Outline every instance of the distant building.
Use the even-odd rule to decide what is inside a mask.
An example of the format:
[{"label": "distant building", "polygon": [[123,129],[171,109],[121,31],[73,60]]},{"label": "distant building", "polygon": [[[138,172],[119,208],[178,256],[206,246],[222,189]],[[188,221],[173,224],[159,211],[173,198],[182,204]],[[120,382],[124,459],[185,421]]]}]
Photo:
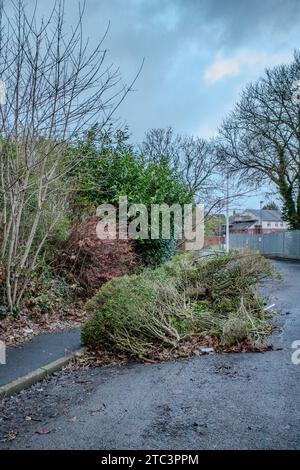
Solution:
[{"label": "distant building", "polygon": [[280,231],[284,231],[288,229],[288,223],[282,219],[282,215],[280,211],[276,210],[272,210],[264,209],[261,210],[257,209],[247,209],[239,215],[233,215],[230,219],[230,233],[268,233]]}]

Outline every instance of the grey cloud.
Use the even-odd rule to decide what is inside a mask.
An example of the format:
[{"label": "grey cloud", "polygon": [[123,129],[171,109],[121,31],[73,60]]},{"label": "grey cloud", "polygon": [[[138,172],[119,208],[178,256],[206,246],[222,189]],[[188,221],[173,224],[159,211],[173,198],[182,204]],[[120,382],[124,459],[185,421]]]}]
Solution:
[{"label": "grey cloud", "polygon": [[[110,51],[109,59],[120,66],[124,78],[128,83],[135,74],[143,58],[146,60],[143,70],[135,87],[136,91],[130,95],[119,110],[121,117],[127,121],[134,134],[134,139],[139,139],[148,127],[172,125],[180,132],[191,132],[202,124],[206,124],[206,120],[221,120],[220,108],[228,106],[228,102],[234,94],[236,82],[226,91],[222,88],[211,90],[204,90],[201,81],[204,71],[214,60],[218,52],[230,57],[238,50],[242,48],[253,50],[258,48],[266,53],[277,52],[283,49],[296,47],[297,32],[300,16],[300,0],[120,0],[86,0],[86,10],[84,26],[85,33],[90,36],[92,42],[101,36],[109,20],[111,24],[105,45]],[[73,23],[77,10],[75,0],[66,0],[67,22]],[[38,5],[40,10],[50,10],[51,0],[39,0]],[[214,93],[211,100],[207,93]],[[215,93],[221,93],[217,100]],[[211,101],[211,106],[206,105]]]}]

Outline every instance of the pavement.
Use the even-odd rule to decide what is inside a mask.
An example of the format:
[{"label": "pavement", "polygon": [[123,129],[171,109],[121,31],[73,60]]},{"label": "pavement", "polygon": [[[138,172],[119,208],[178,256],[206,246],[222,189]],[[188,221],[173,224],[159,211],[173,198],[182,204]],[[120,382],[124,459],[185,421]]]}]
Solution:
[{"label": "pavement", "polygon": [[292,363],[292,342],[300,339],[300,265],[288,262],[273,262],[283,276],[283,281],[268,281],[261,289],[264,294],[269,294],[269,303],[275,303],[280,312],[275,322],[282,327],[282,331],[273,336],[273,351],[257,353],[212,354],[152,365],[134,364],[124,367],[114,367],[85,370],[71,370],[58,373],[22,392],[0,402],[0,449],[112,449],[174,450],[227,449],[300,449],[300,366]]},{"label": "pavement", "polygon": [[11,348],[7,349],[6,365],[0,365],[0,386],[7,384],[66,355],[76,350],[80,349],[81,345],[80,336],[80,328],[76,328],[67,331],[43,334],[35,337],[30,341],[19,347]]}]

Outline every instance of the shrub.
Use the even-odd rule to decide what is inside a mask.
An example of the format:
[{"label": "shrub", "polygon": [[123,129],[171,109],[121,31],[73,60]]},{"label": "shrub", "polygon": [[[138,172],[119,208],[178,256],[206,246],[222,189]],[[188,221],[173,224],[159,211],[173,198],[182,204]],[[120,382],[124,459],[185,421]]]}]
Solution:
[{"label": "shrub", "polygon": [[231,254],[199,259],[187,254],[177,256],[163,266],[154,270],[147,270],[138,275],[121,277],[110,281],[100,289],[94,297],[87,302],[86,307],[91,316],[83,328],[82,337],[84,343],[93,348],[107,348],[125,352],[138,357],[148,357],[153,355],[157,349],[167,348],[180,349],[186,340],[195,336],[200,337],[209,336],[215,340],[220,348],[226,348],[247,338],[254,342],[270,332],[271,328],[267,321],[267,316],[262,309],[262,302],[256,297],[253,287],[256,283],[272,273],[269,262],[257,255],[249,255]]},{"label": "shrub", "polygon": [[69,307],[74,298],[74,291],[64,278],[56,277],[53,275],[50,277],[42,276],[34,276],[33,272],[32,278],[28,285],[26,296],[22,303],[22,307],[25,307],[31,310],[31,312],[42,314],[55,313],[63,311]]},{"label": "shrub", "polygon": [[[97,136],[97,131],[86,134],[86,140],[80,142],[77,147],[69,150],[73,155],[74,152],[86,157],[76,168],[74,178],[74,193],[73,208],[76,215],[84,213],[95,213],[97,207],[101,204],[107,203],[118,204],[120,196],[127,196],[129,205],[143,203],[150,209],[151,204],[183,204],[192,202],[193,195],[167,162],[162,159],[157,162],[147,162],[140,155],[136,154],[127,141],[128,135],[119,131],[114,144],[112,139],[106,139],[102,136]],[[169,241],[161,239],[155,240],[137,240],[139,254],[144,263],[156,266],[171,258],[176,250],[176,243],[172,236]]]},{"label": "shrub", "polygon": [[164,263],[169,260],[175,255],[177,248],[177,241],[171,235],[171,239],[161,239],[163,238],[155,239],[141,240],[137,240],[136,247],[136,251],[140,258],[143,264],[150,267],[156,267]]},{"label": "shrub", "polygon": [[56,272],[67,277],[81,286],[85,295],[91,295],[95,293],[104,282],[108,281],[115,276],[120,276],[129,272],[137,265],[137,258],[135,254],[133,242],[129,240],[101,240],[97,237],[96,230],[97,219],[93,217],[91,217],[86,220],[75,225],[68,240],[62,246],[59,252],[56,263]]}]

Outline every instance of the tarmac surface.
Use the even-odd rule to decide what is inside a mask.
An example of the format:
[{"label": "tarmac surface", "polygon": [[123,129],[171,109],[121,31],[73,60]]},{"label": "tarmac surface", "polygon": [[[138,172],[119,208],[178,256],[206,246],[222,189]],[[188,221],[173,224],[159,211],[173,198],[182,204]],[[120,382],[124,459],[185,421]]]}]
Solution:
[{"label": "tarmac surface", "polygon": [[33,338],[32,340],[19,347],[9,348],[7,351],[6,365],[0,365],[0,386],[4,385],[29,373],[76,350],[81,347],[80,334],[80,327],[67,331],[42,334]]},{"label": "tarmac surface", "polygon": [[263,353],[247,353],[213,354],[153,365],[134,364],[124,367],[116,367],[60,372],[22,392],[0,402],[0,449],[123,449],[164,450],[221,449],[300,449],[300,365],[293,364],[291,356],[300,357],[292,346],[293,342],[300,339],[300,264],[278,261],[274,264],[283,275],[283,281],[268,281],[262,288],[263,293],[269,295],[269,303],[275,303],[280,312],[275,321],[283,330],[273,336],[273,350]]}]

